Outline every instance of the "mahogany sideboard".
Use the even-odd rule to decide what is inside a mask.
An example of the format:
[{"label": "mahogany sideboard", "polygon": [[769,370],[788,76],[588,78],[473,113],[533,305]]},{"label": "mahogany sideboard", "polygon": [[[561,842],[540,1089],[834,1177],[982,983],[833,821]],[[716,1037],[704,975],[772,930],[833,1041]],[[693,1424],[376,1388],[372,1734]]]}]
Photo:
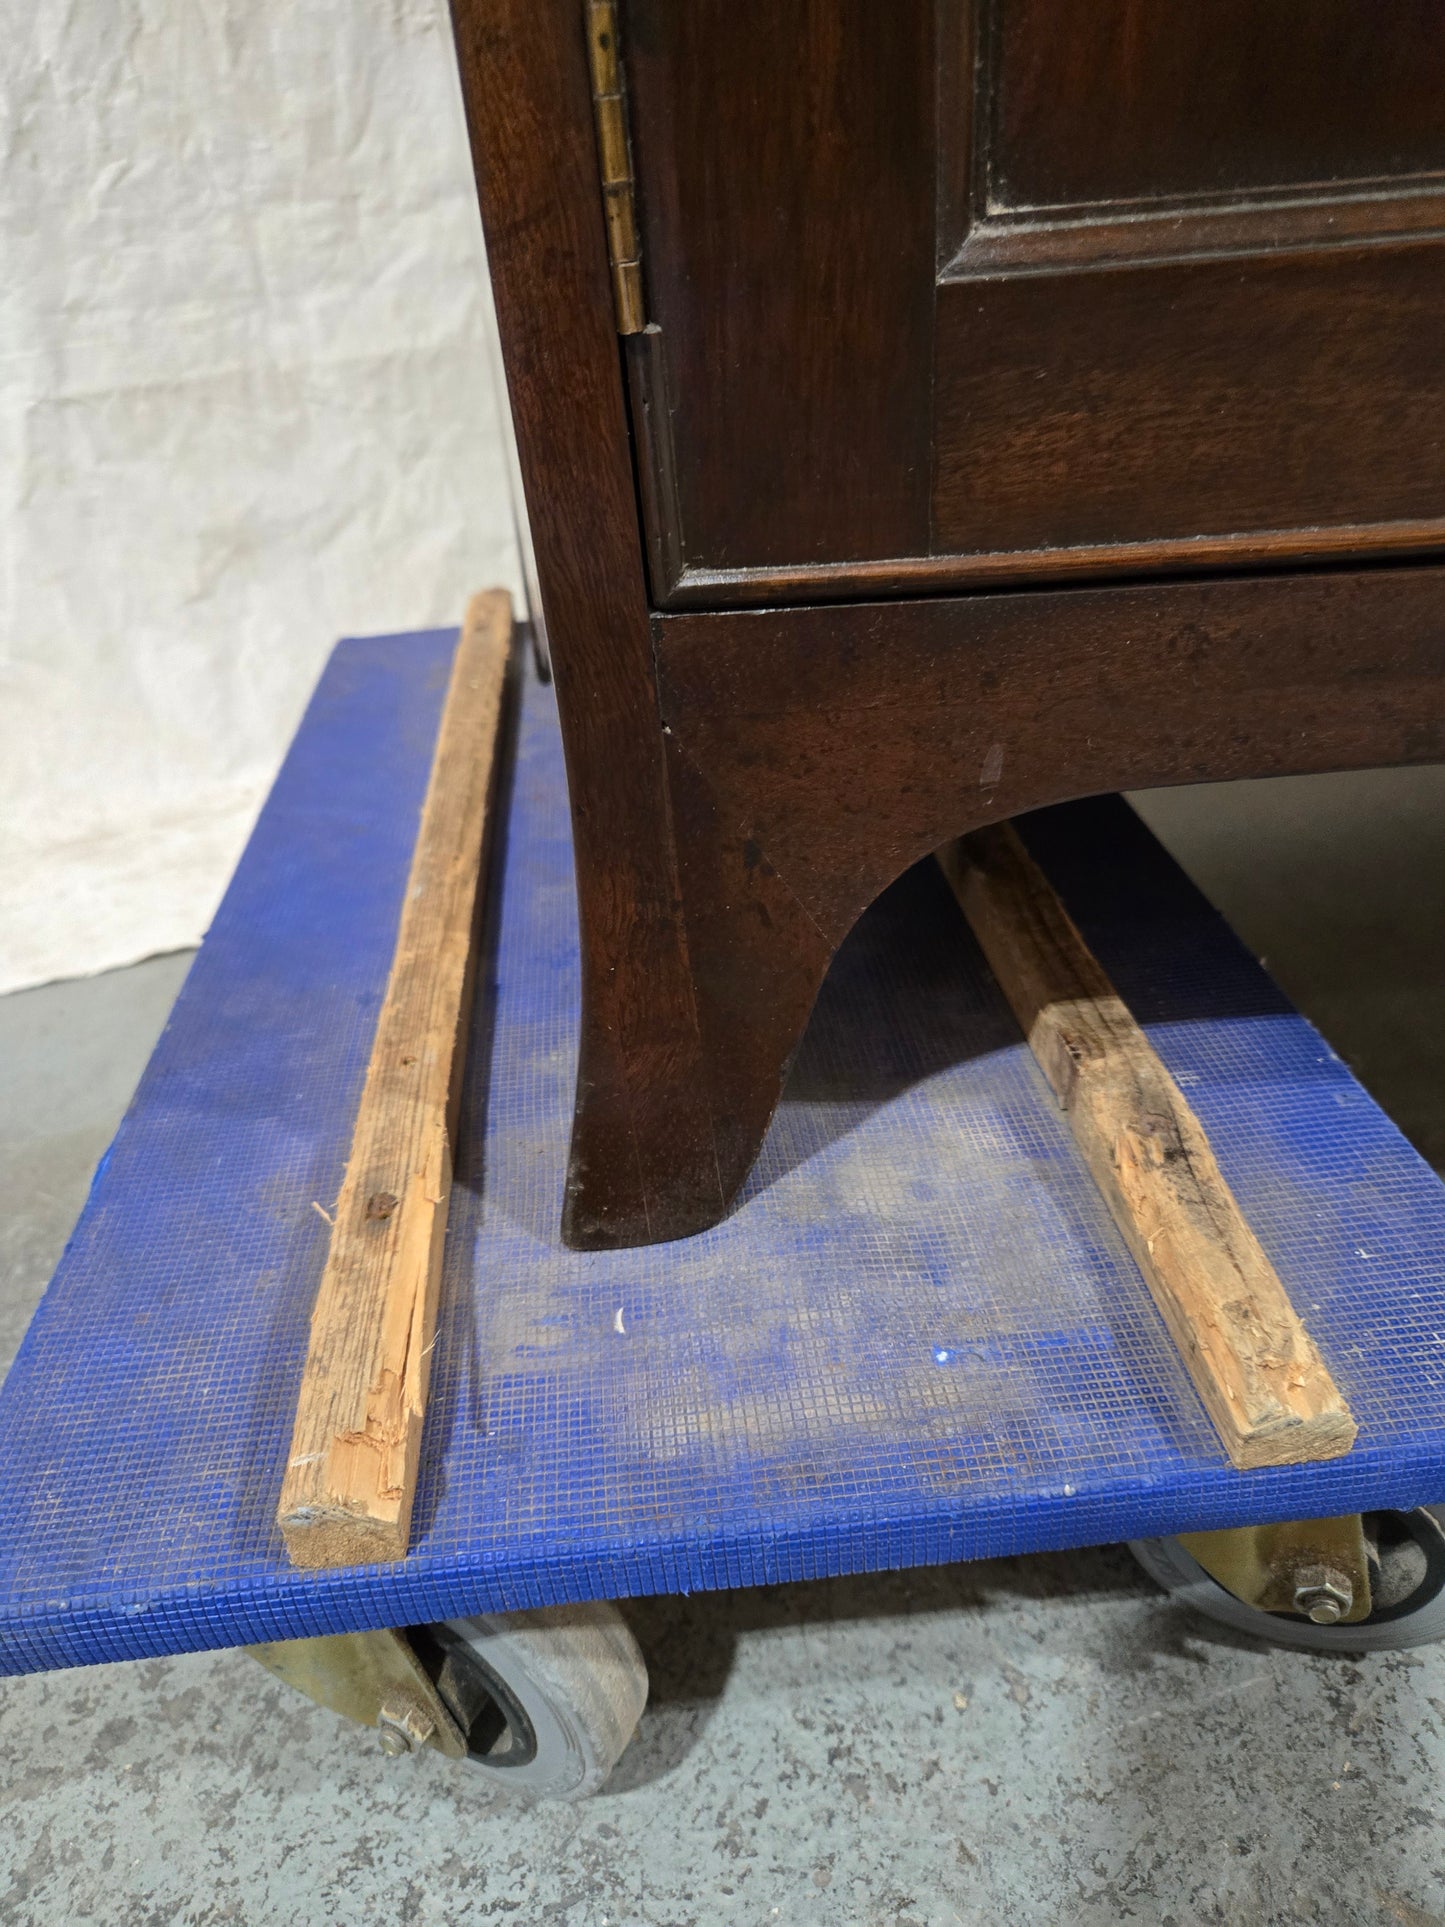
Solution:
[{"label": "mahogany sideboard", "polygon": [[1445,758],[1445,6],[1424,0],[853,0],[453,0],[456,35],[533,550],[536,610],[550,643],[569,766],[584,962],[583,1041],[563,1235],[582,1248],[676,1239],[717,1221],[750,1169],[831,954],[863,908],[905,867],[966,829],[1050,802],[1117,788]]}]

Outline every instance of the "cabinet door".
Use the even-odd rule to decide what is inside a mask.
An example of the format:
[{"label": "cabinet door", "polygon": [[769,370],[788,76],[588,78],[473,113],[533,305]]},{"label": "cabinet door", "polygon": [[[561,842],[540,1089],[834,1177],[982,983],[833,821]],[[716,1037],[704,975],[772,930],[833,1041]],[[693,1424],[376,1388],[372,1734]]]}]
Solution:
[{"label": "cabinet door", "polygon": [[635,399],[659,599],[722,602],[1160,568],[1227,566],[1445,547],[1445,6],[1434,0],[815,0],[626,0],[623,22],[650,332],[633,346]]}]

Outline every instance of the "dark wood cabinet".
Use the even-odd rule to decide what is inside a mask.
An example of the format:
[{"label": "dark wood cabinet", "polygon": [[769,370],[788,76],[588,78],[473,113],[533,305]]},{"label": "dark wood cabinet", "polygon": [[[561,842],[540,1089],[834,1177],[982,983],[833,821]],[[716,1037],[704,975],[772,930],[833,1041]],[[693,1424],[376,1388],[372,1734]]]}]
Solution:
[{"label": "dark wood cabinet", "polygon": [[1091,790],[1445,756],[1445,10],[1430,0],[1197,0],[512,0],[454,0],[457,36],[545,621],[567,737],[586,970],[582,1060],[565,1233],[583,1246],[640,1242],[698,1231],[728,1208],[753,1159],[829,957],[861,909],[907,864],[970,826]]}]

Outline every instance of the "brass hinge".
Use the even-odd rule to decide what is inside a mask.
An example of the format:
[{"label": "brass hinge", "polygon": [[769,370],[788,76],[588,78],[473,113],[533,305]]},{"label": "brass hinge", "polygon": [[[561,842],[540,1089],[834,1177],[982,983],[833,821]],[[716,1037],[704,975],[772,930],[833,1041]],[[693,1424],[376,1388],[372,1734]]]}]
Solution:
[{"label": "brass hinge", "polygon": [[601,179],[618,330],[623,334],[640,333],[646,325],[624,74],[619,48],[615,0],[585,0],[589,55]]}]

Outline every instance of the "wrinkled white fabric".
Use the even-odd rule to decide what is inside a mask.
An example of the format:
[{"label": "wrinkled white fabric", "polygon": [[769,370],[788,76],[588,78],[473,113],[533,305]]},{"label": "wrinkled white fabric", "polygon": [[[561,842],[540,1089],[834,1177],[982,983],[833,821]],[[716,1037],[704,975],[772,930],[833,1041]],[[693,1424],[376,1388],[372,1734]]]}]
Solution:
[{"label": "wrinkled white fabric", "polygon": [[0,989],[107,968],[201,936],[333,638],[457,620],[470,589],[518,580],[489,356],[485,267],[448,23],[440,0],[0,0],[0,846]]}]

